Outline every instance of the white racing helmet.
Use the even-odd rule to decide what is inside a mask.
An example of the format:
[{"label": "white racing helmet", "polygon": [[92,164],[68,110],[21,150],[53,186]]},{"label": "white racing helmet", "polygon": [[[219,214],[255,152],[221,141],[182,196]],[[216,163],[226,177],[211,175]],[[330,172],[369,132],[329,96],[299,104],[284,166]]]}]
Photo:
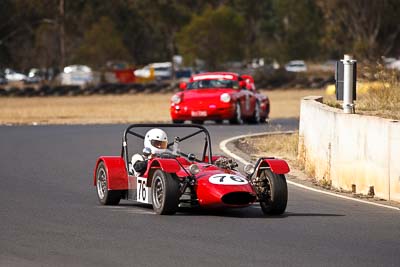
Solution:
[{"label": "white racing helmet", "polygon": [[159,154],[164,152],[167,150],[168,140],[167,135],[163,130],[156,128],[155,128],[148,131],[145,136],[144,143],[144,147],[150,148],[153,155],[154,154]]}]

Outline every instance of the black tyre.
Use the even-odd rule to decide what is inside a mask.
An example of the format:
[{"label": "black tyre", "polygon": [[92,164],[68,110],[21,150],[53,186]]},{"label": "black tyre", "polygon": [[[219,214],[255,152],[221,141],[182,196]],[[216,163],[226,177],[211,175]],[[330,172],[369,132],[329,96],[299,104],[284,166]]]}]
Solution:
[{"label": "black tyre", "polygon": [[263,123],[268,123],[268,118],[270,111],[270,107],[268,104],[265,111],[266,116],[261,117],[260,122]]},{"label": "black tyre", "polygon": [[202,124],[205,122],[202,120],[192,120],[192,123],[195,124]]},{"label": "black tyre", "polygon": [[263,184],[263,192],[261,192],[259,199],[262,210],[264,214],[273,215],[279,215],[284,213],[287,205],[288,193],[286,179],[284,175],[280,174],[276,174],[268,170],[263,170],[260,175],[260,179],[262,180]]},{"label": "black tyre", "polygon": [[241,111],[241,107],[239,103],[236,103],[235,108],[235,110],[234,117],[228,121],[232,124],[243,124],[242,114]]},{"label": "black tyre", "polygon": [[103,205],[118,205],[120,201],[121,197],[121,192],[117,190],[108,190],[107,171],[104,162],[100,162],[97,168],[96,173],[96,190],[99,202]]},{"label": "black tyre", "polygon": [[256,124],[260,123],[261,119],[261,111],[259,102],[256,102],[255,109],[252,117],[251,118],[250,122]]},{"label": "black tyre", "polygon": [[153,175],[152,180],[152,184],[151,188],[152,192],[152,197],[153,209],[157,214],[164,215],[172,215],[177,211],[178,207],[180,194],[179,190],[180,184],[178,179],[170,174],[166,173],[161,170],[156,170]]},{"label": "black tyre", "polygon": [[268,123],[267,118],[263,117],[261,117],[260,122],[261,123]]},{"label": "black tyre", "polygon": [[182,120],[173,120],[171,121],[175,124],[181,124],[185,122]]}]

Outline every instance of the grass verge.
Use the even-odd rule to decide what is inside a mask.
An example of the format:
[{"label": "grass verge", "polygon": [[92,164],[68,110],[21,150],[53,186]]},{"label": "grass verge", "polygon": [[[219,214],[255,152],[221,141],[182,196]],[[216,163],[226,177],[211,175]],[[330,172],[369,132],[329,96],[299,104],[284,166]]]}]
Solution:
[{"label": "grass verge", "polygon": [[291,134],[272,134],[263,136],[251,137],[243,138],[238,140],[237,145],[240,150],[245,151],[252,156],[252,160],[257,159],[260,157],[269,157],[273,156],[285,159],[292,163],[296,163],[297,158],[298,144],[298,132]]}]

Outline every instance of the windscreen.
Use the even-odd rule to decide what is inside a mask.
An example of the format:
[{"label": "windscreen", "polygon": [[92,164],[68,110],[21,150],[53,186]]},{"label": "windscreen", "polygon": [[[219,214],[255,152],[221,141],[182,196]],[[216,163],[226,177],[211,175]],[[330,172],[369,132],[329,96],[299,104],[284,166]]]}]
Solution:
[{"label": "windscreen", "polygon": [[199,80],[189,83],[188,84],[187,89],[196,89],[215,88],[222,88],[239,89],[239,85],[238,81],[234,80],[220,79],[208,79],[206,80]]}]

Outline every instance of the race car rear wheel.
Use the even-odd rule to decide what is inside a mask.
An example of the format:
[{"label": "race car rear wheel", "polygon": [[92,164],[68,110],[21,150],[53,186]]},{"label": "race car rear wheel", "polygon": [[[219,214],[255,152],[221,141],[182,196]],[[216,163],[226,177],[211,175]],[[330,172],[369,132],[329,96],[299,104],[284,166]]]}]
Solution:
[{"label": "race car rear wheel", "polygon": [[107,171],[104,162],[100,162],[98,165],[96,172],[96,189],[99,202],[103,205],[118,205],[120,201],[121,197],[121,192],[117,190],[108,190],[108,186]]},{"label": "race car rear wheel", "polygon": [[259,102],[256,102],[256,103],[253,115],[251,118],[250,122],[256,124],[257,124],[261,121],[261,117],[260,115],[261,111]]},{"label": "race car rear wheel", "polygon": [[172,215],[177,211],[179,202],[179,198],[180,194],[179,189],[180,184],[178,179],[172,175],[161,170],[156,170],[153,175],[152,180],[152,188],[151,186],[152,193],[152,197],[153,209],[157,214],[164,215]]},{"label": "race car rear wheel", "polygon": [[243,121],[242,116],[240,103],[237,102],[235,106],[235,110],[234,117],[228,121],[232,124],[243,124]]},{"label": "race car rear wheel", "polygon": [[262,186],[261,185],[262,190],[259,194],[260,205],[264,214],[273,215],[278,215],[284,213],[287,205],[288,193],[286,179],[283,174],[274,174],[271,170],[268,169],[261,171],[259,179],[261,180]]}]

